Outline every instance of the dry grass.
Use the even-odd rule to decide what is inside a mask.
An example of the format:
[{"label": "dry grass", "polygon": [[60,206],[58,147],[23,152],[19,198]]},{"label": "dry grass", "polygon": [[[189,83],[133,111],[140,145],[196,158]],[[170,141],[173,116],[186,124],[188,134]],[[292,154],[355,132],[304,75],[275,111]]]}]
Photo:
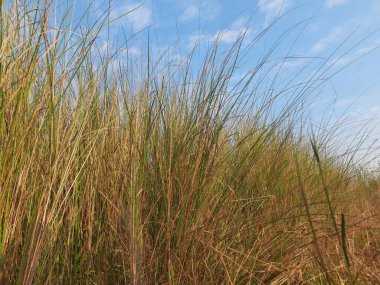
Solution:
[{"label": "dry grass", "polygon": [[[108,57],[102,58],[96,52],[95,40],[101,30],[108,25],[105,16],[87,31],[70,29],[68,13],[62,15],[59,31],[53,33],[49,26],[52,3],[34,3],[38,9],[31,10],[20,0],[1,13],[0,60],[0,284],[315,284],[380,284],[379,218],[373,198],[378,188],[369,175],[353,165],[327,155],[326,147],[294,131],[300,127],[303,107],[308,96],[306,91],[319,84],[317,77],[288,91],[295,94],[284,108],[273,117],[273,107],[281,91],[259,95],[260,72],[253,72],[237,83],[232,80],[242,48],[243,36],[224,54],[217,42],[211,47],[202,64],[195,73],[190,60],[181,66],[158,69],[149,61],[142,79],[136,78],[134,68],[110,69],[107,64]],[[256,66],[259,71],[265,64],[265,58]]]}]

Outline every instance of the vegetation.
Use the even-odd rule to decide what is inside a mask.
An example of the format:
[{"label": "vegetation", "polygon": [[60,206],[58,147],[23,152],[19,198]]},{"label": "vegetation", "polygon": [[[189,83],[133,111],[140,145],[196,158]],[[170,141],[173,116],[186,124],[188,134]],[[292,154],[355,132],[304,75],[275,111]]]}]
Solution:
[{"label": "vegetation", "polygon": [[276,79],[270,82],[263,80],[270,72],[265,68],[272,49],[243,77],[236,79],[239,63],[247,49],[252,48],[272,26],[246,45],[244,32],[229,50],[223,50],[217,38],[199,65],[194,64],[195,49],[179,66],[153,59],[149,53],[143,67],[134,67],[127,53],[123,66],[110,64],[121,50],[103,55],[96,44],[100,33],[110,25],[107,11],[89,28],[72,24],[69,11],[59,13],[57,29],[51,29],[53,4],[46,1],[17,1],[6,7],[1,0],[0,38],[0,284],[380,284],[380,279],[377,184],[375,177],[352,162],[352,155],[336,156],[324,139],[308,131],[304,113],[308,100],[323,81],[323,70],[319,69],[303,82],[290,81],[287,86],[276,89]]}]

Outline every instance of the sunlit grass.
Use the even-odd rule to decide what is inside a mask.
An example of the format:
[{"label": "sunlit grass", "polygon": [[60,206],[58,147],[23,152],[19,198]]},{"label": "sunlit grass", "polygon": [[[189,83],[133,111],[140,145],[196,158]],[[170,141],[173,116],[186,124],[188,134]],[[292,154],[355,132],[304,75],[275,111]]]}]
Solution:
[{"label": "sunlit grass", "polygon": [[[234,79],[241,54],[247,48],[244,33],[227,51],[216,41],[209,49],[200,66],[194,65],[191,55],[176,66],[153,61],[149,54],[142,77],[127,60],[123,66],[110,65],[111,60],[120,50],[102,55],[96,43],[99,33],[111,23],[106,13],[88,29],[72,26],[69,12],[62,13],[57,29],[51,29],[53,3],[38,1],[33,9],[20,0],[5,10],[1,0],[0,62],[0,284],[325,284],[375,284],[380,281],[379,248],[375,194],[378,187],[375,178],[347,160],[330,157],[328,146],[300,129],[307,129],[302,112],[319,79],[317,72],[310,81],[289,83],[286,90],[274,92],[272,85],[264,94],[260,85],[266,57],[242,79]],[[278,98],[288,93],[287,102],[277,107]]]}]

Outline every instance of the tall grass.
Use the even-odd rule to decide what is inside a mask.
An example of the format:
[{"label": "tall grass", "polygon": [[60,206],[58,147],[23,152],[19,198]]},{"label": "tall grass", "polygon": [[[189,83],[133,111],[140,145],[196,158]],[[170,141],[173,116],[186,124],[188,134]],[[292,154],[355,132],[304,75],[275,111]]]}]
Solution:
[{"label": "tall grass", "polygon": [[[105,54],[99,53],[96,38],[112,21],[106,12],[87,29],[72,22],[70,9],[61,13],[53,30],[54,3],[47,1],[17,1],[6,7],[1,0],[0,52],[0,284],[321,284],[375,284],[380,282],[379,245],[375,196],[376,180],[355,166],[328,155],[328,147],[316,139],[309,142],[303,117],[308,100],[320,83],[323,74],[316,72],[304,82],[292,82],[277,92],[274,79],[266,90],[263,78],[271,71],[265,69],[271,49],[243,79],[235,79],[241,56],[261,38],[261,33],[247,45],[244,32],[229,50],[223,50],[218,40],[210,47],[200,66],[194,64],[194,53],[175,66],[149,56],[139,73],[126,57],[124,66],[111,65],[112,59],[122,51]],[[287,102],[277,105],[284,95]]]}]

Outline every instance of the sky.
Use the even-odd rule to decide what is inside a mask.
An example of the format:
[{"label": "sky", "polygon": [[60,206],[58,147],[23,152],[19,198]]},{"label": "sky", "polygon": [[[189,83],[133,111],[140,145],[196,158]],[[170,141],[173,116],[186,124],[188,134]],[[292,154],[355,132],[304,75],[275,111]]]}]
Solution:
[{"label": "sky", "polygon": [[[330,110],[336,120],[343,116],[349,121],[354,121],[357,129],[370,120],[374,130],[371,141],[380,140],[380,127],[375,125],[380,122],[380,0],[198,0],[149,0],[143,1],[127,0],[58,0],[73,6],[74,20],[79,18],[89,4],[91,7],[87,21],[92,22],[110,7],[110,19],[120,18],[101,33],[99,46],[104,50],[117,47],[127,39],[127,49],[129,54],[138,58],[146,52],[147,40],[149,36],[151,50],[159,54],[172,47],[172,58],[179,58],[178,49],[183,54],[190,53],[195,44],[205,50],[217,37],[223,47],[229,48],[241,34],[245,32],[247,44],[279,17],[278,21],[260,42],[251,48],[239,70],[243,74],[253,67],[283,33],[289,31],[270,57],[274,59],[293,57],[282,65],[282,77],[290,76],[308,65],[311,70],[323,62],[324,66],[331,66],[328,74],[333,76],[327,80],[313,106],[311,115],[315,121],[322,120],[326,109]],[[350,141],[350,133],[346,138]]]},{"label": "sky", "polygon": [[[380,0],[250,0],[231,1],[227,0],[148,0],[144,2],[125,0],[111,0],[111,17],[116,18],[138,6],[139,8],[117,21],[112,27],[112,35],[121,37],[119,33],[132,35],[138,33],[128,44],[131,53],[138,54],[144,52],[147,36],[147,27],[150,34],[152,47],[163,50],[168,46],[173,46],[180,41],[183,49],[190,48],[196,43],[208,43],[212,41],[219,35],[223,44],[228,45],[233,43],[242,31],[246,32],[248,38],[253,37],[267,26],[277,16],[284,14],[280,23],[268,33],[268,46],[284,29],[303,21],[308,21],[307,26],[302,26],[303,31],[294,46],[293,41],[298,32],[285,41],[282,55],[279,47],[277,56],[284,56],[290,44],[293,45],[291,55],[299,57],[326,57],[343,43],[338,53],[331,60],[337,69],[350,65],[330,80],[329,85],[325,92],[335,98],[335,107],[344,108],[353,105],[351,109],[364,117],[375,116],[380,112],[380,79],[379,75],[380,69],[380,49],[376,49],[380,44],[380,32],[375,31],[380,28]],[[94,6],[97,13],[105,10],[109,5],[108,0],[95,0]],[[296,69],[306,62],[301,59],[295,59],[286,64],[288,69]],[[83,0],[76,10],[80,11],[80,5],[86,5]],[[346,51],[350,51],[343,58],[339,59]]]},{"label": "sky", "polygon": [[[241,71],[247,70],[254,65],[259,54],[264,54],[285,30],[296,25],[295,29],[283,40],[272,57],[279,58],[289,55],[296,57],[286,62],[284,74],[296,72],[313,58],[312,69],[322,62],[314,58],[322,58],[327,65],[332,65],[331,74],[337,72],[324,86],[320,96],[316,99],[313,116],[317,122],[328,108],[334,115],[336,121],[344,115],[345,120],[355,122],[346,129],[352,130],[352,126],[358,129],[370,120],[374,133],[369,140],[374,141],[380,138],[380,127],[375,125],[380,122],[380,42],[380,0],[241,0],[237,1],[223,0],[148,0],[144,2],[125,0],[112,0],[111,5],[111,18],[116,18],[136,7],[140,7],[114,23],[110,33],[117,38],[126,34],[130,36],[137,34],[127,43],[131,54],[140,55],[146,46],[148,29],[152,48],[162,51],[169,47],[179,44],[184,52],[190,51],[194,45],[207,46],[219,36],[222,45],[229,47],[241,33],[245,33],[248,41],[253,38],[269,25],[277,17],[281,16],[280,20],[267,34],[264,40],[252,49],[252,55],[248,55]],[[109,5],[109,0],[95,0],[94,7],[97,14]],[[350,134],[344,138],[350,140]]]}]

